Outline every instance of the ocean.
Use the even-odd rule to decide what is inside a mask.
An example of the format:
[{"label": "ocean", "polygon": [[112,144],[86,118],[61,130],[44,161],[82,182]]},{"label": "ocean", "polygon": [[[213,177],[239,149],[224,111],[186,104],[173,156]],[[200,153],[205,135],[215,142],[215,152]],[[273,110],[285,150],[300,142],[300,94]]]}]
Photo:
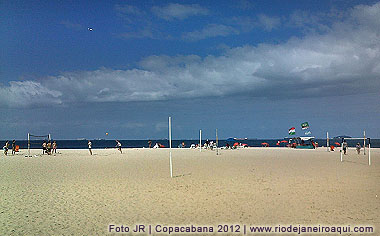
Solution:
[{"label": "ocean", "polygon": [[[279,146],[275,145],[278,141],[284,139],[250,139],[246,140],[239,140],[235,141],[219,140],[219,146],[225,146],[228,142],[231,146],[234,142],[245,143],[250,147],[261,147],[264,142],[268,143],[270,147],[285,147],[285,144],[283,143]],[[55,140],[57,144],[58,149],[86,149],[88,140]],[[123,148],[139,148],[148,147],[148,140],[120,140]],[[113,148],[117,146],[115,140],[91,140],[93,149],[98,149]],[[184,142],[187,148],[192,144],[199,144],[199,140],[172,140],[172,147],[175,148],[181,143]],[[41,147],[43,140],[32,140],[31,143],[31,148],[36,149],[43,148]],[[156,143],[160,143],[166,147],[169,147],[169,143],[167,139],[162,140],[152,140],[152,148]],[[21,149],[27,149],[27,140],[16,140],[16,145],[19,145]],[[380,139],[371,139],[371,148],[380,148]],[[363,140],[348,140],[347,142],[349,147],[355,147],[356,143],[360,142],[361,146],[363,146]],[[315,139],[319,146],[326,146],[326,139]],[[341,139],[330,139],[330,144],[337,146],[335,142],[341,143]],[[3,147],[6,141],[7,140],[0,140],[1,147]],[[202,144],[204,144],[206,140],[202,140]],[[12,140],[10,140],[10,148]]]}]

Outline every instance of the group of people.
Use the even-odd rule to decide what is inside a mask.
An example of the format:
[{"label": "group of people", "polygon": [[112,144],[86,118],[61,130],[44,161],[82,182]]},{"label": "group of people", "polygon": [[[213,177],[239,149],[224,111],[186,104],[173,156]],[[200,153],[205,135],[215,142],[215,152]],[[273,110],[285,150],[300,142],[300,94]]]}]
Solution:
[{"label": "group of people", "polygon": [[[211,141],[207,139],[202,147],[202,148],[206,149],[210,149],[212,150],[217,147],[215,142],[211,140]],[[152,147],[152,142],[150,139],[148,142],[148,148],[164,148],[165,146],[158,142]],[[185,142],[182,141],[178,146],[178,148],[185,148],[187,147],[185,143]],[[192,144],[188,147],[191,148],[198,148],[199,146],[199,144]]]},{"label": "group of people", "polygon": [[154,149],[159,148],[164,148],[165,146],[160,143],[154,143],[156,144],[152,147],[152,142],[150,139],[148,142],[148,148],[154,148]]},{"label": "group of people", "polygon": [[153,147],[154,149],[159,148],[164,148],[165,146],[160,143],[156,143]]},{"label": "group of people", "polygon": [[[118,149],[121,154],[122,154],[122,145],[120,141],[119,140],[115,140],[117,149]],[[92,150],[92,144],[91,140],[88,140],[88,147],[90,155],[93,155]]]},{"label": "group of people", "polygon": [[178,146],[178,148],[186,148],[186,146],[185,142],[181,142]]},{"label": "group of people", "polygon": [[215,142],[211,140],[211,141],[207,139],[205,142],[204,147],[205,149],[209,149],[214,150],[212,149],[218,147],[216,146],[216,142]]},{"label": "group of people", "polygon": [[[8,139],[5,143],[5,145],[3,147],[4,154],[7,156],[8,155],[9,145],[10,145]],[[19,150],[16,150],[16,142],[14,139],[12,142],[12,155],[16,155],[14,154]]]},{"label": "group of people", "polygon": [[[213,148],[216,148],[216,143],[213,141],[211,140],[210,142],[207,138],[203,147],[205,149],[209,149],[213,150]],[[150,139],[148,142],[148,147],[150,148],[164,148],[165,146],[160,143],[154,143],[156,144],[152,147],[152,142]],[[185,142],[182,141],[178,146],[178,148],[185,148],[187,147],[185,143]],[[190,148],[198,148],[199,146],[199,144],[192,144],[191,143]]]},{"label": "group of people", "polygon": [[[344,155],[347,155],[348,145],[345,139],[342,144],[343,150]],[[360,143],[357,143],[355,149],[356,147],[357,154],[360,154],[361,148],[361,147]]]},{"label": "group of people", "polygon": [[[57,153],[57,145],[56,141],[51,142],[50,140],[48,141],[44,141],[42,144],[42,150],[43,148],[42,154],[46,154],[50,155],[54,153]],[[212,141],[210,141],[207,139],[203,147],[203,148],[212,150],[216,145],[217,144]],[[11,144],[12,152],[12,156],[13,154],[14,156],[17,151],[18,147],[15,140],[13,140]],[[4,146],[3,147],[4,154],[7,155],[9,150],[10,142],[6,141]],[[347,155],[348,145],[345,139],[342,144],[343,150],[344,155]],[[119,140],[115,140],[117,149],[122,153],[122,145],[120,141]],[[92,144],[91,140],[88,140],[88,147],[90,155],[92,155]],[[360,143],[356,143],[356,148],[357,154],[360,154],[361,148],[361,147]],[[160,143],[156,143],[153,147],[154,148],[161,148],[165,146]],[[185,148],[186,146],[184,142],[181,142],[178,147],[179,148]],[[152,148],[152,141],[150,140],[149,139],[148,144],[149,148]],[[198,145],[193,144],[189,147],[192,148],[198,148]],[[226,148],[230,148],[230,144],[229,146],[228,142]],[[332,152],[334,146],[330,146]]]},{"label": "group of people", "polygon": [[[207,149],[214,150],[212,149],[217,148],[217,146],[216,142],[215,142],[211,140],[211,141],[207,139],[204,144],[205,145],[201,146],[203,149]],[[199,148],[199,144],[192,144],[191,143],[190,148],[195,149]],[[227,142],[227,148],[231,147],[230,146]],[[184,145],[183,147],[185,147]]]},{"label": "group of people", "polygon": [[43,156],[45,154],[50,155],[57,152],[57,145],[56,141],[51,142],[50,140],[48,141],[44,141],[42,144],[42,150],[43,148],[42,152]]}]

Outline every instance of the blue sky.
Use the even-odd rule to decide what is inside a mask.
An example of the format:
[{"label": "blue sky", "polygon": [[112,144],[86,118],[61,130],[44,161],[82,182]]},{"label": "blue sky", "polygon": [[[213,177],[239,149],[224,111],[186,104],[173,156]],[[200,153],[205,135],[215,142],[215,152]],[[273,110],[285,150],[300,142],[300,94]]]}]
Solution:
[{"label": "blue sky", "polygon": [[0,59],[0,139],[25,138],[28,132],[39,134],[51,133],[56,139],[85,138],[151,139],[167,137],[167,116],[173,116],[173,139],[197,138],[200,128],[206,137],[212,138],[217,127],[221,137],[280,138],[286,136],[289,128],[295,126],[301,136],[300,123],[308,121],[314,136],[324,137],[327,130],[332,136],[344,134],[358,137],[365,130],[370,137],[380,138],[380,88],[380,3],[375,1],[240,1],[1,1],[0,6],[0,46],[2,50]]}]

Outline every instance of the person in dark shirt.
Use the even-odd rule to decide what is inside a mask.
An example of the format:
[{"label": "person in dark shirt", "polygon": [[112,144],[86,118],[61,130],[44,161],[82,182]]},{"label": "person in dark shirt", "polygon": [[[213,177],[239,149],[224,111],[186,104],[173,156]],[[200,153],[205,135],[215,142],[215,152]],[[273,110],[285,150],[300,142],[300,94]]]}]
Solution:
[{"label": "person in dark shirt", "polygon": [[348,145],[346,141],[344,139],[343,146],[343,150],[345,156],[347,153],[347,149]]},{"label": "person in dark shirt", "polygon": [[14,139],[12,142],[12,155],[15,155],[16,151],[16,142]]}]

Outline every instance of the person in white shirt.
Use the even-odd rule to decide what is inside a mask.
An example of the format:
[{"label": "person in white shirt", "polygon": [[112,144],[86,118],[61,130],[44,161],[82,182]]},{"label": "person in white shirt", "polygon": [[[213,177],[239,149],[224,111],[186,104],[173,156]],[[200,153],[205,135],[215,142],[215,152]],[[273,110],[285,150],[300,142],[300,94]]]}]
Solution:
[{"label": "person in white shirt", "polygon": [[90,155],[92,155],[92,143],[89,139],[88,144],[88,146]]},{"label": "person in white shirt", "polygon": [[121,154],[122,152],[122,143],[121,145],[120,141],[116,140],[117,145],[116,145],[118,149],[120,152]]}]

